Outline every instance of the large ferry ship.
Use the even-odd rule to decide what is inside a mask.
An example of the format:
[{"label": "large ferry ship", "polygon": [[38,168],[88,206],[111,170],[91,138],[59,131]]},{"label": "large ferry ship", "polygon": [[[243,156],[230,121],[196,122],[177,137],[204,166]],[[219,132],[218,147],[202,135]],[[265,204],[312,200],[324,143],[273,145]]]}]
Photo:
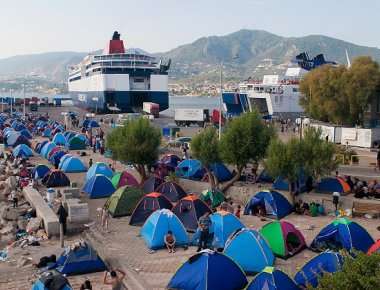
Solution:
[{"label": "large ferry ship", "polygon": [[300,53],[291,63],[284,75],[265,75],[262,80],[258,80],[250,78],[239,85],[239,89],[235,92],[227,92],[222,95],[226,113],[230,115],[237,115],[243,112],[248,111],[256,110],[264,116],[269,118],[275,116],[282,118],[295,118],[303,114],[303,109],[299,103],[300,96],[299,87],[299,82],[308,71],[324,64],[335,64],[335,62],[326,61],[323,55],[318,55],[312,59],[305,53]]},{"label": "large ferry ship", "polygon": [[120,39],[120,35],[116,30],[107,46],[101,54],[91,54],[87,56],[77,65],[71,67],[69,73],[68,85],[69,91],[75,105],[93,112],[140,112],[144,102],[151,102],[159,104],[160,111],[168,109],[168,71],[170,67],[170,60],[164,62],[146,53],[139,49],[125,49],[123,41]]}]

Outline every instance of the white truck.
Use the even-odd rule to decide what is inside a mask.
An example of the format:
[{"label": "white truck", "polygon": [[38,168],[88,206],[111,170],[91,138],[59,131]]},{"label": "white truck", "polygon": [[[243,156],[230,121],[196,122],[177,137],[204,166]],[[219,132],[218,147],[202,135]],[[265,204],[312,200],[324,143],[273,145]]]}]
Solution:
[{"label": "white truck", "polygon": [[193,124],[197,124],[198,126],[203,127],[205,122],[209,122],[209,110],[207,109],[187,109],[183,108],[185,109],[175,109],[174,119],[177,126],[189,126]]},{"label": "white truck", "polygon": [[149,115],[150,115],[154,116],[154,118],[158,118],[159,116],[159,104],[151,102],[143,102],[143,112]]}]

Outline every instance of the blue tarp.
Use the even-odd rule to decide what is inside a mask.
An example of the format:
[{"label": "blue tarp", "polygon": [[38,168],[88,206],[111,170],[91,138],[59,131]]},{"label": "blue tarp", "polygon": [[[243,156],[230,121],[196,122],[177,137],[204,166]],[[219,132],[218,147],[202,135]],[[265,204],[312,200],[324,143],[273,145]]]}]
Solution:
[{"label": "blue tarp", "polygon": [[83,188],[83,192],[87,193],[88,194],[90,198],[103,198],[111,196],[115,191],[115,189],[110,179],[104,175],[98,174],[96,174],[96,175],[87,180]]},{"label": "blue tarp", "polygon": [[86,166],[83,163],[79,158],[75,157],[70,157],[65,160],[60,168],[63,172],[67,173],[71,173],[86,172],[87,170]]},{"label": "blue tarp", "polygon": [[180,163],[176,169],[176,175],[183,178],[192,179],[201,179],[204,175],[204,170],[200,161],[193,159],[186,159]]},{"label": "blue tarp", "polygon": [[247,290],[261,290],[265,289],[272,290],[299,290],[299,288],[295,282],[285,273],[280,270],[276,269],[272,267],[266,267],[263,271],[254,278],[247,288]]},{"label": "blue tarp", "polygon": [[232,235],[230,237],[226,243],[224,250],[224,253],[240,265],[245,272],[250,274],[255,273],[261,272],[265,267],[269,266],[273,266],[275,259],[274,255],[270,247],[261,234],[256,231],[249,229],[245,228],[236,232]]},{"label": "blue tarp", "polygon": [[162,209],[154,212],[149,217],[145,222],[142,228],[140,233],[146,244],[148,248],[153,249],[157,249],[165,247],[164,239],[166,234],[171,230],[176,240],[176,245],[187,245],[189,242],[186,230],[181,222],[178,218],[174,213],[167,209]]},{"label": "blue tarp", "polygon": [[343,261],[343,257],[339,253],[331,252],[324,252],[313,258],[303,266],[299,272],[297,272],[294,278],[295,282],[300,286],[306,288],[309,284],[314,287],[314,288],[318,286],[318,279],[326,273],[334,273],[338,271],[342,268]]},{"label": "blue tarp", "polygon": [[104,263],[93,248],[86,244],[82,244],[81,246],[73,250],[69,247],[65,249],[65,250],[62,254],[58,259],[56,265],[56,270],[61,273],[67,275],[74,275],[90,273],[98,272],[106,270],[106,267]]},{"label": "blue tarp", "polygon": [[100,174],[104,175],[109,178],[112,178],[113,174],[113,172],[108,165],[102,162],[97,162],[90,167],[86,175],[86,180],[88,180],[94,176],[98,174]]},{"label": "blue tarp", "polygon": [[274,191],[262,191],[255,194],[247,204],[245,208],[244,213],[246,215],[254,214],[257,207],[260,206],[265,210],[267,215],[272,216],[278,219],[285,217],[293,211],[293,207],[290,203],[281,193]]},{"label": "blue tarp", "polygon": [[169,282],[167,288],[170,289],[193,290],[220,290],[243,289],[248,283],[246,276],[239,266],[230,258],[223,254],[215,252],[209,250],[205,250],[189,258],[176,272]]},{"label": "blue tarp", "polygon": [[374,240],[364,228],[355,222],[351,221],[347,218],[339,218],[334,221],[322,229],[312,242],[310,248],[316,251],[322,251],[328,249],[337,251],[343,248],[350,252],[354,250],[363,251],[361,252],[367,253],[368,249],[374,244]]}]

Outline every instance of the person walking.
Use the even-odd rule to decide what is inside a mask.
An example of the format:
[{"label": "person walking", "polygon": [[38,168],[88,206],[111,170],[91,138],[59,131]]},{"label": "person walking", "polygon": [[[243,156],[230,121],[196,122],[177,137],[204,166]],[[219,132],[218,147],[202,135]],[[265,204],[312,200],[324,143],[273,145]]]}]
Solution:
[{"label": "person walking", "polygon": [[198,252],[204,249],[207,249],[207,245],[209,237],[209,229],[211,222],[208,211],[207,213],[200,218],[199,221],[200,236],[199,241],[197,252]]},{"label": "person walking", "polygon": [[339,210],[338,209],[338,205],[339,203],[340,193],[338,192],[333,192],[332,196],[333,198],[333,203],[335,207],[335,211]]},{"label": "person walking", "polygon": [[67,220],[68,214],[66,210],[63,205],[63,203],[62,201],[57,212],[57,214],[59,218],[59,222],[62,226],[63,230],[63,235],[66,235],[67,229]]}]

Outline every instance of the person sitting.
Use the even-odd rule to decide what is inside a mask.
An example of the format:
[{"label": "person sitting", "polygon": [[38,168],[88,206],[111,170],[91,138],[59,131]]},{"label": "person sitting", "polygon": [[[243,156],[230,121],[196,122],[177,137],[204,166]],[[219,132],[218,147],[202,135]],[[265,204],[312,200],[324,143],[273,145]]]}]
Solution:
[{"label": "person sitting", "polygon": [[87,280],[81,285],[80,290],[92,290],[92,286],[90,281],[88,280]]},{"label": "person sitting", "polygon": [[310,215],[310,207],[308,203],[307,202],[303,202],[301,206],[302,210],[302,214],[309,215]]},{"label": "person sitting", "polygon": [[296,201],[294,205],[294,209],[296,214],[303,214],[303,211],[301,207],[302,203],[302,200],[298,200],[300,201]]},{"label": "person sitting", "polygon": [[172,232],[172,231],[169,230],[165,236],[164,241],[169,253],[175,253],[175,246],[176,240]]}]

